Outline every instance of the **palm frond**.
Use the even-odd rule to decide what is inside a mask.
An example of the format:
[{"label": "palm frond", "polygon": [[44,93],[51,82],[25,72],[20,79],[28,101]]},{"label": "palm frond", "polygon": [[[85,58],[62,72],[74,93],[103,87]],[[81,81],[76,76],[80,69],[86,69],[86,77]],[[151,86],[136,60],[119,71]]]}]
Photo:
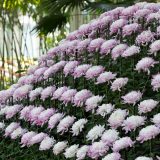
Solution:
[{"label": "palm frond", "polygon": [[78,8],[83,8],[85,5],[89,3],[89,1],[87,0],[42,0],[42,7],[45,7],[46,10],[50,12],[57,10],[57,11],[61,11],[63,12],[67,10],[67,11],[72,10],[75,8],[80,7]]},{"label": "palm frond", "polygon": [[35,30],[37,32],[45,34],[45,35],[49,33],[53,32],[57,29],[59,29],[59,30],[63,28],[67,22],[67,17],[69,17],[65,14],[60,13],[56,13],[52,14],[54,13],[50,14],[46,16],[39,20],[38,24],[36,26],[32,31]]}]

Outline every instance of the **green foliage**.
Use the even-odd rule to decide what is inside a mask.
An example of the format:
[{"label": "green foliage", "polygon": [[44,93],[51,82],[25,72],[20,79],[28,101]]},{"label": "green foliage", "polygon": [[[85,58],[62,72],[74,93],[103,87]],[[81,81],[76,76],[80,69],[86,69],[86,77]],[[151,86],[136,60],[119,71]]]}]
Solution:
[{"label": "green foliage", "polygon": [[36,28],[41,34],[47,34],[53,32],[58,28],[59,29],[63,28],[66,25],[67,21],[67,15],[65,14],[55,12],[55,13],[50,14],[52,15],[48,15],[41,19],[40,20],[37,25]]}]

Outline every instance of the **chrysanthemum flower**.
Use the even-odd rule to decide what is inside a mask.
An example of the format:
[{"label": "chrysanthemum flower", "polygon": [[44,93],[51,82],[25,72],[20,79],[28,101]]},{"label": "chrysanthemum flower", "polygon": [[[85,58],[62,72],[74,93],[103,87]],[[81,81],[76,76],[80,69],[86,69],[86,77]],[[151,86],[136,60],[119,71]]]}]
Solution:
[{"label": "chrysanthemum flower", "polygon": [[78,136],[80,132],[82,132],[83,129],[85,124],[89,121],[88,120],[83,118],[84,119],[80,119],[73,124],[71,130],[71,131],[73,134],[73,136]]},{"label": "chrysanthemum flower", "polygon": [[102,134],[101,141],[107,145],[108,146],[112,146],[115,141],[119,138],[119,132],[117,130],[113,129],[108,129],[110,130],[107,130]]},{"label": "chrysanthemum flower", "polygon": [[137,138],[137,141],[140,141],[142,144],[145,140],[146,141],[150,140],[154,138],[158,135],[160,134],[160,128],[159,128],[154,125],[149,125],[151,126],[148,126],[140,130],[139,135]]},{"label": "chrysanthemum flower", "polygon": [[87,155],[91,158],[96,160],[97,159],[100,157],[104,156],[107,152],[108,150],[108,146],[104,144],[104,143],[100,141],[101,142],[94,142],[90,147],[89,145],[88,154]]},{"label": "chrysanthemum flower", "polygon": [[64,154],[66,158],[71,158],[75,157],[78,150],[79,145],[73,145],[65,149],[65,153]]},{"label": "chrysanthemum flower", "polygon": [[124,119],[122,126],[123,126],[123,130],[127,131],[125,132],[127,133],[129,131],[135,130],[136,128],[145,124],[145,122],[146,118],[142,116],[133,116],[135,115],[128,117],[125,121]]},{"label": "chrysanthemum flower", "polygon": [[54,145],[53,150],[54,155],[57,155],[61,153],[62,151],[63,153],[63,150],[67,147],[68,143],[67,141],[60,141],[62,142],[58,142]]},{"label": "chrysanthemum flower", "polygon": [[138,102],[142,97],[142,93],[139,91],[132,91],[128,93],[124,96],[122,96],[123,101],[125,104],[129,103],[127,104],[131,104],[135,105],[137,101]]},{"label": "chrysanthemum flower", "polygon": [[128,147],[132,147],[134,144],[134,142],[132,141],[130,137],[122,137],[124,138],[119,138],[121,139],[117,140],[114,142],[112,150],[115,152],[119,152],[120,150],[128,148]]},{"label": "chrysanthemum flower", "polygon": [[152,99],[147,99],[149,100],[145,100],[141,102],[140,103],[138,106],[138,111],[140,114],[145,113],[151,112],[158,104],[159,102]]},{"label": "chrysanthemum flower", "polygon": [[140,71],[147,72],[149,74],[150,74],[150,70],[148,70],[152,67],[154,67],[154,65],[159,63],[159,62],[154,60],[153,58],[149,57],[145,57],[143,58],[139,61],[138,62],[136,65],[135,71],[136,69],[139,73]]},{"label": "chrysanthemum flower", "polygon": [[87,140],[91,140],[92,142],[96,140],[97,138],[101,137],[105,129],[104,126],[98,125],[95,126],[90,130],[86,136]]}]

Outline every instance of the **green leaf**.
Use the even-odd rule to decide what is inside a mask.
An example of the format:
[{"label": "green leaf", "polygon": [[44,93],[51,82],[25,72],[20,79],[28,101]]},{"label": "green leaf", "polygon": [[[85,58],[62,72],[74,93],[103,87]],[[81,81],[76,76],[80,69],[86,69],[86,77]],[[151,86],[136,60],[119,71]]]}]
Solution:
[{"label": "green leaf", "polygon": [[45,35],[49,33],[53,32],[57,29],[59,29],[59,30],[63,28],[67,22],[67,14],[58,13],[54,12],[56,13],[53,13],[44,17],[41,19],[40,20],[36,26],[32,31],[35,30],[37,32],[45,34]]},{"label": "green leaf", "polygon": [[22,73],[27,71],[25,70],[19,70],[14,73]]}]

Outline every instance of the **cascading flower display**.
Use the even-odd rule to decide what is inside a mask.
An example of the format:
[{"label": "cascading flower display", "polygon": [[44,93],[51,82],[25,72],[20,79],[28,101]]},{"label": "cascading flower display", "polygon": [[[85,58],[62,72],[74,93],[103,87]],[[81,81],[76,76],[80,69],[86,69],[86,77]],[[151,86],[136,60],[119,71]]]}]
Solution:
[{"label": "cascading flower display", "polygon": [[39,58],[37,66],[30,66],[27,72],[18,80],[16,84],[11,85],[8,89],[0,91],[0,133],[1,141],[0,145],[1,149],[0,159],[29,159],[62,160],[67,159],[86,160],[91,159],[100,160],[159,160],[160,126],[160,110],[159,106],[160,98],[159,94],[160,84],[160,27],[159,23],[160,19],[160,3],[154,3],[140,2],[128,7],[118,7],[104,13],[98,18],[87,24],[82,25],[79,29],[71,33],[55,47]]}]

